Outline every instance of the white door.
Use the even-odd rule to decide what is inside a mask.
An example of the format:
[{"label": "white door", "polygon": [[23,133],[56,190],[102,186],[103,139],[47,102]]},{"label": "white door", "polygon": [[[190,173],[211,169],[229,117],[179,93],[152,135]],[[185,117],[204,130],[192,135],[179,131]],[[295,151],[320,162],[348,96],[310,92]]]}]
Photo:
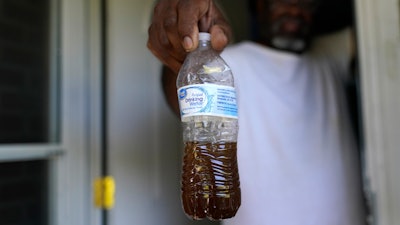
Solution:
[{"label": "white door", "polygon": [[[87,20],[89,13],[87,1],[75,0],[50,0],[34,1],[23,0],[19,1],[1,1],[1,49],[2,55],[0,63],[2,81],[0,91],[1,98],[0,117],[0,148],[1,186],[1,224],[22,224],[81,225],[96,224],[96,211],[92,211],[91,198],[91,147],[89,107],[90,71],[88,66],[90,59],[89,33]],[[10,184],[4,185],[11,176]]]}]

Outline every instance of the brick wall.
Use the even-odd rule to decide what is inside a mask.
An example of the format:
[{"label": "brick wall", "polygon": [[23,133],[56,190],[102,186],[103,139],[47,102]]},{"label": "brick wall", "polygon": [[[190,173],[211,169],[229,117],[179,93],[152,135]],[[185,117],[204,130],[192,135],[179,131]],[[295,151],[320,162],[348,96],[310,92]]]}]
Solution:
[{"label": "brick wall", "polygon": [[48,38],[49,34],[48,23],[48,0],[0,0],[0,143],[12,143],[43,142],[47,141],[48,83],[49,74],[48,69]]}]

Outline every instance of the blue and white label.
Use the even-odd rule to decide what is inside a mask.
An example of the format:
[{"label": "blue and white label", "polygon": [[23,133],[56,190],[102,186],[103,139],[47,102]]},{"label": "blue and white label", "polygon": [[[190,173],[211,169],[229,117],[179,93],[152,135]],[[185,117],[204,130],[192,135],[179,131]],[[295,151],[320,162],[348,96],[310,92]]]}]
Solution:
[{"label": "blue and white label", "polygon": [[196,84],[182,87],[178,90],[178,96],[181,115],[182,118],[192,116],[206,115],[217,116],[221,116],[233,118],[238,118],[238,113],[236,99],[236,93],[234,88],[227,86],[211,84]]}]

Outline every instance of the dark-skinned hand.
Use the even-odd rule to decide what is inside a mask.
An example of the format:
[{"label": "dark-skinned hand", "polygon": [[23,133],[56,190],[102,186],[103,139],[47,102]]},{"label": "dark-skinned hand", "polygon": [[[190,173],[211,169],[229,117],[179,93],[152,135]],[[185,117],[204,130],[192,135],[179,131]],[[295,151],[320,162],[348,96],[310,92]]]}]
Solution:
[{"label": "dark-skinned hand", "polygon": [[169,68],[176,74],[177,74],[187,54],[197,48],[198,44],[198,32],[209,32],[211,35],[211,43],[213,48],[218,51],[222,51],[230,41],[232,33],[231,28],[221,10],[213,0],[159,0],[155,6],[151,24],[148,30],[148,38],[147,47],[163,64]]}]

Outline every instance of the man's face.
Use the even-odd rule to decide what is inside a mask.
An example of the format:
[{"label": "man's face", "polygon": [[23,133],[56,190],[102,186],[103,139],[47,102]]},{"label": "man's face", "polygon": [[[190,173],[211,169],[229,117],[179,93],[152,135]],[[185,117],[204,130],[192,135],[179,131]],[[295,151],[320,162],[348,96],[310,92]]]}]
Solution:
[{"label": "man's face", "polygon": [[311,30],[313,13],[314,13],[316,2],[318,0],[263,0],[260,6],[264,11],[262,18],[266,22],[262,24],[267,42],[270,46],[275,48],[299,53],[304,51],[308,46]]}]

